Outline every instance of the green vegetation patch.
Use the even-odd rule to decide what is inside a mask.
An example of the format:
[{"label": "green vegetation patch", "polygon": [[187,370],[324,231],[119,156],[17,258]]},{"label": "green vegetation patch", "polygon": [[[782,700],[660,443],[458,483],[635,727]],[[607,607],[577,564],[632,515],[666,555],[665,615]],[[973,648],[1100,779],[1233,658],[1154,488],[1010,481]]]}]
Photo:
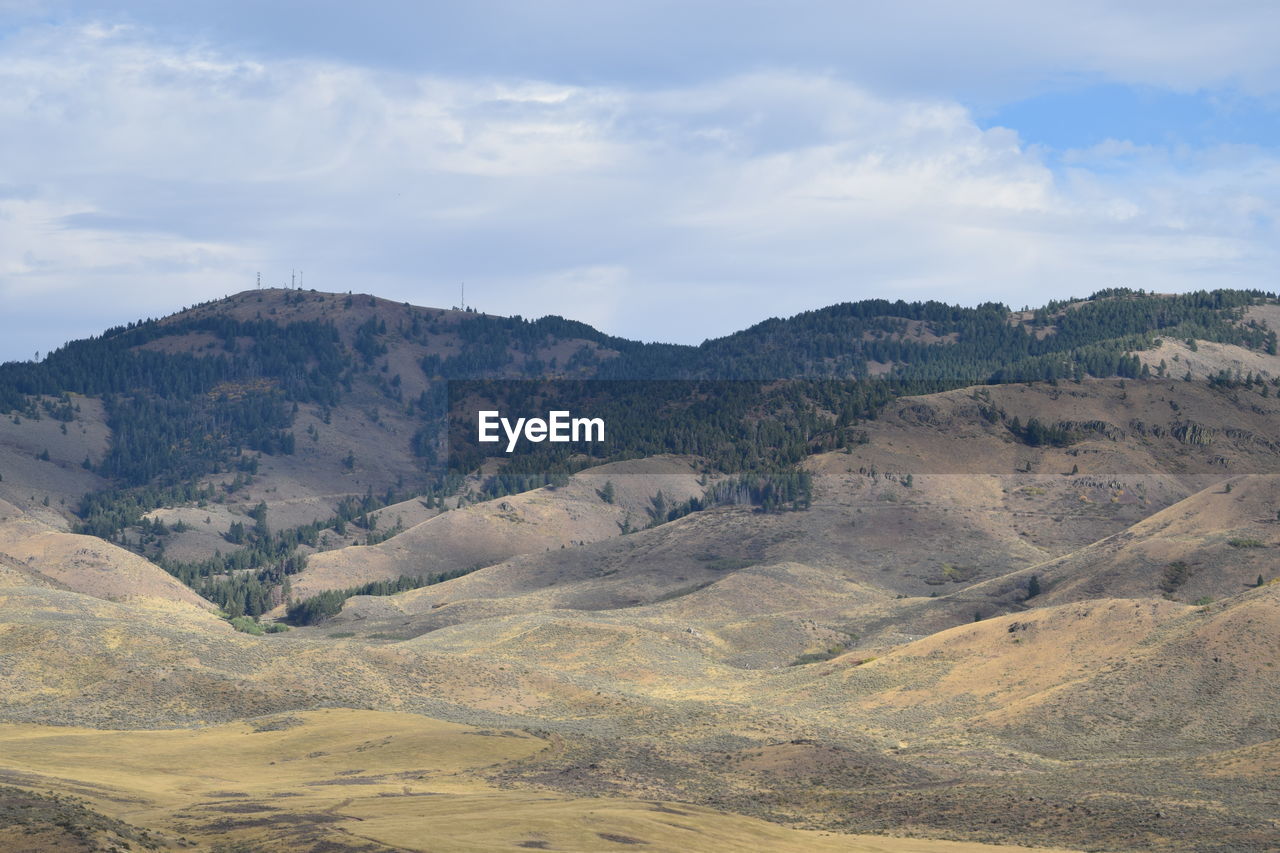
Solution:
[{"label": "green vegetation patch", "polygon": [[440,583],[460,577],[477,570],[483,566],[473,567],[431,574],[422,577],[403,575],[395,580],[373,582],[350,588],[326,591],[288,605],[286,619],[291,624],[301,626],[317,624],[339,613],[348,598],[360,595],[385,596]]},{"label": "green vegetation patch", "polygon": [[1186,583],[1192,573],[1192,569],[1186,562],[1177,561],[1166,566],[1162,573],[1160,588],[1166,595],[1170,595]]},{"label": "green vegetation patch", "polygon": [[725,572],[743,569],[755,565],[758,561],[749,558],[733,557],[723,557],[715,553],[705,553],[697,556],[698,561],[705,563],[705,567],[712,570]]}]

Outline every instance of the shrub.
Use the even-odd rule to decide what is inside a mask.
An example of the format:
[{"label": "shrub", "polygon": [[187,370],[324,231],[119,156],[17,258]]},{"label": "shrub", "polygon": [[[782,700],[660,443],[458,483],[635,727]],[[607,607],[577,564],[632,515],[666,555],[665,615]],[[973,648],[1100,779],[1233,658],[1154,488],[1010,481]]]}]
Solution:
[{"label": "shrub", "polygon": [[1186,562],[1178,561],[1168,565],[1163,572],[1160,587],[1164,593],[1171,594],[1185,583],[1190,578],[1191,568]]},{"label": "shrub", "polygon": [[479,564],[471,567],[432,574],[422,577],[403,575],[394,580],[374,582],[351,588],[324,591],[314,596],[290,603],[286,610],[286,618],[289,623],[296,626],[314,625],[339,613],[348,598],[359,595],[390,595],[458,578],[484,566]]},{"label": "shrub", "polygon": [[262,636],[265,632],[264,627],[257,622],[253,617],[247,616],[239,616],[228,620],[235,630],[255,636]]},{"label": "shrub", "polygon": [[603,488],[596,492],[602,500],[609,504],[614,504],[616,497],[615,489],[611,479],[605,483]]},{"label": "shrub", "polygon": [[846,651],[846,647],[841,644],[831,646],[827,649],[822,651],[805,653],[797,657],[789,666],[797,666],[829,660],[842,654]]}]

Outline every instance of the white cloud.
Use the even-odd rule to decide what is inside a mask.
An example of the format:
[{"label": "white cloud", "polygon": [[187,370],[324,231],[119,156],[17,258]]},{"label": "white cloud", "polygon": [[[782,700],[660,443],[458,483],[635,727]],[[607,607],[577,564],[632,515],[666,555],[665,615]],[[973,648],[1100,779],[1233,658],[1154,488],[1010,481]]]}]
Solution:
[{"label": "white cloud", "polygon": [[142,21],[170,33],[197,33],[273,55],[328,57],[340,62],[419,72],[648,86],[720,78],[759,68],[785,68],[858,80],[879,90],[986,101],[1030,94],[1068,78],[1150,85],[1190,92],[1228,85],[1256,93],[1280,93],[1280,57],[1274,49],[1280,6],[1260,0],[1221,0],[1211,3],[1176,0],[1079,0],[1073,3],[1030,3],[1023,0],[912,0],[896,3],[850,3],[845,0],[527,0],[480,0],[451,4],[380,0],[363,3],[317,3],[304,0],[186,0],[176,3],[135,0],[0,0],[0,16],[21,20],[74,17],[95,9],[103,18]]},{"label": "white cloud", "polygon": [[[1174,152],[1115,140],[1053,160],[1003,128],[982,130],[966,108],[944,98],[879,95],[824,74],[766,71],[655,89],[408,74],[320,60],[269,61],[157,40],[144,30],[86,26],[28,31],[0,47],[0,291],[10,319],[24,317],[25,338],[6,327],[3,357],[26,356],[40,324],[50,324],[43,350],[67,337],[251,286],[256,270],[274,285],[300,266],[308,287],[365,290],[431,304],[453,304],[462,279],[481,309],[527,315],[558,313],[636,337],[694,341],[763,319],[841,300],[874,296],[1024,303],[1121,284],[1165,290],[1207,286],[1274,286],[1280,163],[1274,150],[1253,147]],[[51,294],[110,293],[100,300],[72,298],[41,314],[34,306]]]}]

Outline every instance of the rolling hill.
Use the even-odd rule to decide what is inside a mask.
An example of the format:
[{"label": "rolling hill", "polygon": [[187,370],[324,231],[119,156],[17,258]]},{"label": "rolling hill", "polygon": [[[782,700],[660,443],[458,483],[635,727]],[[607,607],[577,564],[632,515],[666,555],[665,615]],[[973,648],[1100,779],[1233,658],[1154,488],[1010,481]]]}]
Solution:
[{"label": "rolling hill", "polygon": [[[1112,290],[1026,312],[870,300],[773,320],[697,347],[629,342],[562,318],[523,319],[416,307],[364,295],[252,291],[65,346],[42,361],[0,368],[0,848],[293,849],[548,849],[972,851],[1021,849],[1261,851],[1275,849],[1280,595],[1272,553],[1280,544],[1280,364],[1272,328],[1280,308],[1268,294],[1227,292],[1169,296]],[[446,384],[465,380],[594,383],[592,394],[612,394],[613,445],[595,454],[547,447],[452,470],[444,439]]]}]

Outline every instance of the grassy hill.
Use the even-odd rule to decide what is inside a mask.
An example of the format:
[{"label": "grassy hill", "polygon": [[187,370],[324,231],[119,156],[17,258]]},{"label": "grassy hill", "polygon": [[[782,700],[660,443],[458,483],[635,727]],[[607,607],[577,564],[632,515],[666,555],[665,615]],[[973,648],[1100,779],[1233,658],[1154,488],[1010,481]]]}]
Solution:
[{"label": "grassy hill", "polygon": [[[0,366],[0,373],[0,736],[0,817],[2,844],[269,849],[598,849],[976,851],[986,843],[1114,850],[1274,850],[1280,598],[1270,555],[1280,542],[1280,363],[1272,331],[1280,306],[1265,294],[1219,293],[1172,297],[1115,290],[1026,312],[876,301],[827,307],[690,348],[625,341],[558,317],[532,321],[408,306],[363,295],[257,290],[69,345],[40,363]],[[618,443],[596,456],[548,451],[446,471],[440,437],[446,380],[550,378],[617,384]],[[294,612],[293,629],[259,636],[235,630],[224,616],[282,617]]]},{"label": "grassy hill", "polygon": [[23,514],[10,504],[0,501],[0,565],[6,568],[3,584],[15,586],[35,585],[74,591],[110,601],[146,600],[153,599],[163,603],[182,603],[211,610],[213,606],[158,567],[135,554],[91,536],[71,534],[56,530],[36,518]]}]

